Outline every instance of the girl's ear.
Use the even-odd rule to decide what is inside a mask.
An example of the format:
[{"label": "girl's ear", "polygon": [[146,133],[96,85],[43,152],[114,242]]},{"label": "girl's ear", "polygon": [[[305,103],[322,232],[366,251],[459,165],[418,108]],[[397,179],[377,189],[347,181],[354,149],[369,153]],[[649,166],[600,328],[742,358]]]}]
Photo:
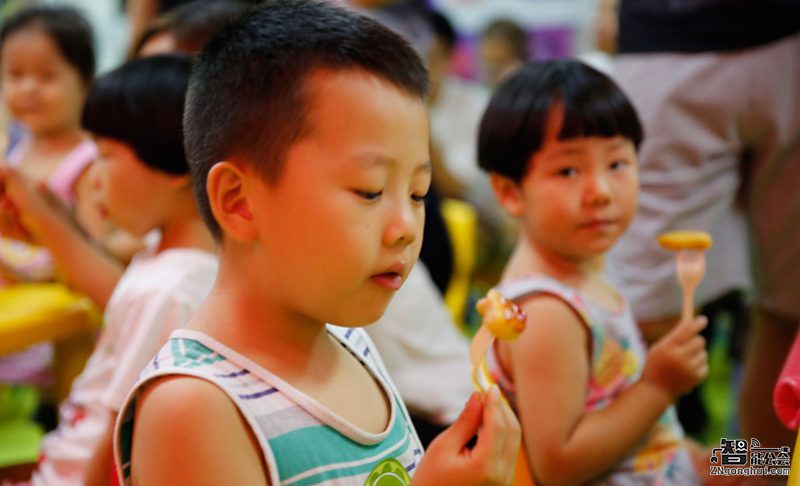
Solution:
[{"label": "girl's ear", "polygon": [[522,216],[523,205],[521,189],[520,185],[510,178],[495,172],[490,173],[490,182],[496,198],[500,204],[511,216],[518,217]]},{"label": "girl's ear", "polygon": [[215,164],[210,170],[207,177],[206,188],[210,206],[213,216],[220,226],[226,238],[245,243],[253,242],[257,239],[258,233],[252,210],[252,188],[250,182],[243,171],[238,165],[228,161],[223,161]]}]

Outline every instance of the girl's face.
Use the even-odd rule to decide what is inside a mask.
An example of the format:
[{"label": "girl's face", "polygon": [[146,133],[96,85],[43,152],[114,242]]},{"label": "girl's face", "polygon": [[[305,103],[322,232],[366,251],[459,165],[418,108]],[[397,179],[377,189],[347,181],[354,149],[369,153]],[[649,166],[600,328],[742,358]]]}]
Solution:
[{"label": "girl's face", "polygon": [[625,231],[636,211],[638,191],[638,177],[635,148],[630,140],[622,136],[608,137],[582,137],[560,141],[556,137],[560,130],[563,117],[563,109],[558,108],[551,111],[542,148],[532,156],[528,172],[519,186],[520,213],[523,229],[530,242],[539,249],[572,261],[589,259],[605,253]]},{"label": "girl's face", "polygon": [[4,100],[14,118],[21,122],[35,135],[52,135],[78,128],[80,113],[86,93],[86,87],[77,70],[65,60],[51,36],[40,28],[28,27],[11,34],[2,45],[0,72]]}]

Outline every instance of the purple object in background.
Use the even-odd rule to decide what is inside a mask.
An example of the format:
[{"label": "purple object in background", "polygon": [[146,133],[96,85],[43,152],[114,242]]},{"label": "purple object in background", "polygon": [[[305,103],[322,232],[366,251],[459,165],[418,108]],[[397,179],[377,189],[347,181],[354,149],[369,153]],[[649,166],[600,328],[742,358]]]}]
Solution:
[{"label": "purple object in background", "polygon": [[575,32],[572,27],[563,26],[559,27],[537,28],[529,33],[529,40],[528,44],[533,60],[547,60],[568,57],[575,54],[573,45]]},{"label": "purple object in background", "polygon": [[[540,61],[568,57],[575,54],[574,48],[576,31],[573,26],[555,26],[530,29],[527,33],[528,51],[530,55],[530,60]],[[480,34],[460,35],[454,51],[452,69],[457,75],[463,78],[476,81],[482,81],[480,61]]]}]

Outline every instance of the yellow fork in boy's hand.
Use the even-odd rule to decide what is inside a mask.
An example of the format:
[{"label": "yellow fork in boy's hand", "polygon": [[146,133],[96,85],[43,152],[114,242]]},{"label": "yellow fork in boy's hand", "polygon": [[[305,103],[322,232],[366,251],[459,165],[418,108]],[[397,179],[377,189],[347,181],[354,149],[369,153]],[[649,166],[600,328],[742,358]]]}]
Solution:
[{"label": "yellow fork in boy's hand", "polygon": [[[479,391],[486,392],[490,386],[497,386],[487,369],[485,359],[486,354],[496,338],[506,341],[510,341],[516,339],[524,329],[527,317],[525,313],[513,302],[506,299],[497,291],[493,289],[488,292],[487,296],[479,300],[476,307],[482,318],[482,323],[472,340],[470,348],[470,355],[472,366],[471,374],[474,386]],[[522,445],[517,456],[513,486],[534,486],[533,476],[528,465],[526,454]],[[507,402],[505,397],[501,392],[500,396]]]}]

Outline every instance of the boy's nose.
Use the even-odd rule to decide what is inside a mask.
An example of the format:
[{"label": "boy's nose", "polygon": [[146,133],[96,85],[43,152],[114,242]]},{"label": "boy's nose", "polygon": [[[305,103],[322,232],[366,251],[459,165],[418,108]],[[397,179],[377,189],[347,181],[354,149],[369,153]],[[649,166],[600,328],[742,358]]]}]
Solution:
[{"label": "boy's nose", "polygon": [[424,210],[413,207],[409,201],[408,203],[397,203],[392,209],[391,219],[384,232],[384,245],[391,247],[402,245],[408,245],[416,240],[424,222]]}]

